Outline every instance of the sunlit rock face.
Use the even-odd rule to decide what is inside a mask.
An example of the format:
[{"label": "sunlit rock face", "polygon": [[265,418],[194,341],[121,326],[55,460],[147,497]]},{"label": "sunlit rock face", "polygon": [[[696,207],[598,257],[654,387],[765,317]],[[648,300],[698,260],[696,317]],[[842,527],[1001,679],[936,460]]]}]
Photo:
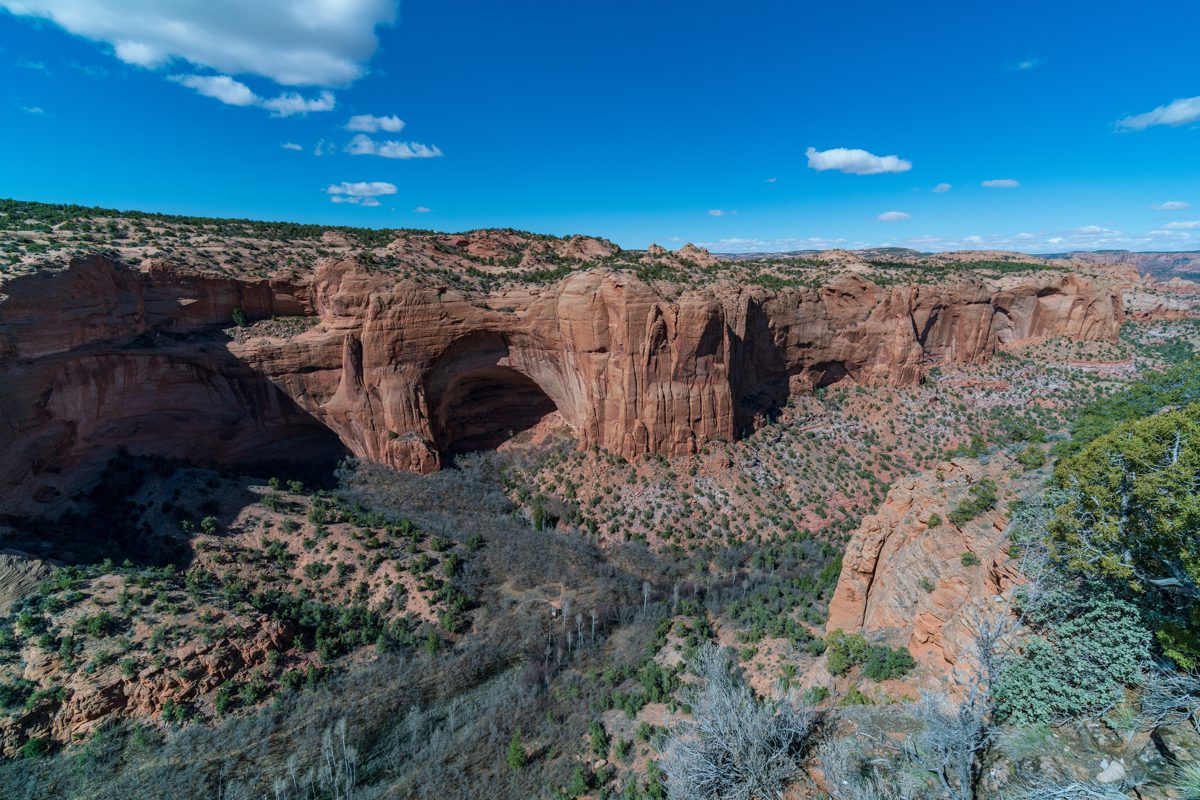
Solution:
[{"label": "sunlit rock face", "polygon": [[[600,446],[629,458],[651,453],[672,457],[697,452],[707,441],[736,438],[796,393],[839,382],[899,386],[917,384],[932,363],[980,363],[1005,346],[1049,336],[1115,340],[1124,315],[1120,292],[1104,281],[1054,271],[990,281],[958,277],[940,285],[878,285],[858,275],[838,276],[820,288],[769,289],[721,284],[666,294],[628,273],[598,268],[578,271],[553,284],[474,295],[347,259],[327,259],[303,279],[284,282],[216,277],[152,262],[135,269],[93,256],[60,271],[15,278],[4,285],[0,312],[0,515],[52,508],[89,481],[118,449],[226,465],[330,459],[346,454],[402,469],[429,472],[460,452],[490,448],[557,411],[582,447]],[[221,333],[238,308],[251,320],[303,316],[313,322],[294,332],[230,337]]]}]

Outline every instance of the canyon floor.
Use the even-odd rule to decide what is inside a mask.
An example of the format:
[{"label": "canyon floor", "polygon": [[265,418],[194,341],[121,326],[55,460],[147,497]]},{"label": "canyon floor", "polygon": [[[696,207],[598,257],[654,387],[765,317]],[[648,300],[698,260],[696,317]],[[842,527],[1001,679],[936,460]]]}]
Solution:
[{"label": "canyon floor", "polygon": [[[929,694],[956,701],[973,686],[972,620],[1010,599],[1031,573],[1011,534],[1014,517],[1040,496],[1083,411],[1191,357],[1200,342],[1200,288],[1181,273],[1139,274],[1135,259],[845,251],[725,261],[696,248],[627,252],[601,240],[500,232],[388,232],[129,214],[5,202],[0,309],[5,507],[0,522],[0,784],[6,797],[641,797],[667,798],[666,754],[678,730],[693,720],[701,679],[690,666],[705,642],[728,647],[752,696],[815,708],[827,740],[870,740],[889,759],[885,733],[917,722],[897,716]],[[903,797],[1035,797],[1040,775],[1066,776],[1093,797],[1184,798],[1172,775],[1200,757],[1200,735],[1187,717],[1120,726],[1130,698],[1081,720],[998,730],[968,793],[931,773],[913,776]],[[821,745],[796,754],[805,767],[783,796],[867,798],[838,789],[835,758]],[[123,304],[97,311],[90,298],[102,273]],[[603,295],[610,316],[603,332],[590,316]],[[754,362],[758,383],[725,373]]]}]

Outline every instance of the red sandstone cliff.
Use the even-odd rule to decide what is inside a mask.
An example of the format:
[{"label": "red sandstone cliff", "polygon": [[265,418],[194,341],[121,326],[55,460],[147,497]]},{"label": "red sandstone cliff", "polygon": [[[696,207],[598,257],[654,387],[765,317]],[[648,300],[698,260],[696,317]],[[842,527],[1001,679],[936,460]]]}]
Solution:
[{"label": "red sandstone cliff", "polygon": [[[941,464],[934,470],[896,482],[875,514],[865,517],[847,545],[839,580],[830,604],[827,630],[859,631],[897,647],[907,647],[925,670],[916,678],[941,682],[973,659],[973,625],[1004,607],[1002,600],[1012,586],[1022,580],[1017,564],[1009,557],[1003,496],[995,508],[960,526],[948,522],[949,513],[965,497],[970,486],[983,478],[993,478],[1001,487],[1020,492],[1032,490],[1042,473],[1030,473],[1014,480],[1010,475],[1015,462],[998,453],[985,465],[967,458]],[[941,519],[940,524],[930,527],[934,514]],[[975,557],[964,563],[967,552]]]},{"label": "red sandstone cliff", "polygon": [[[1043,336],[1115,339],[1123,317],[1120,293],[1102,281],[1052,271],[991,281],[959,276],[942,285],[878,285],[859,275],[843,275],[818,288],[765,289],[719,283],[669,297],[631,274],[598,268],[579,271],[552,285],[475,296],[348,260],[327,260],[302,281],[270,282],[193,275],[159,264],[138,271],[95,257],[74,262],[67,271],[11,279],[0,309],[0,513],[23,513],[56,504],[89,479],[116,448],[223,464],[341,452],[405,469],[433,471],[449,453],[492,446],[556,408],[584,446],[599,445],[625,455],[692,453],[709,440],[733,438],[793,393],[844,380],[867,384],[913,385],[929,363],[983,361],[1003,345]],[[239,307],[251,318],[305,314],[319,319],[301,334],[230,340],[217,331]]]}]

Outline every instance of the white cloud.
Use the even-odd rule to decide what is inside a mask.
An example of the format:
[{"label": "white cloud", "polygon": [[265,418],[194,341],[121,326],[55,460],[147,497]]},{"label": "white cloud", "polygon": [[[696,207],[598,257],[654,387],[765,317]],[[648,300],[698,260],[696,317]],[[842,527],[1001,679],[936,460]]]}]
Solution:
[{"label": "white cloud", "polygon": [[322,90],[317,98],[308,99],[294,92],[283,93],[273,98],[263,98],[254,93],[247,85],[227,75],[180,75],[168,76],[170,80],[192,89],[204,96],[216,99],[223,103],[242,107],[251,106],[260,107],[271,111],[273,116],[284,117],[312,112],[330,111],[336,106],[336,100],[332,92]]},{"label": "white cloud", "polygon": [[336,99],[330,91],[322,91],[317,98],[307,99],[294,92],[285,93],[273,98],[262,101],[261,106],[271,111],[274,116],[284,117],[305,113],[330,111],[336,106]]},{"label": "white cloud", "polygon": [[283,149],[294,151],[299,151],[304,150],[302,146],[296,143],[286,142],[281,145]]},{"label": "white cloud", "polygon": [[938,193],[943,193],[948,191],[953,187],[948,183],[942,182],[933,187],[932,191]]},{"label": "white cloud", "polygon": [[395,115],[387,116],[375,116],[366,114],[352,116],[345,126],[347,130],[368,133],[374,133],[380,130],[393,133],[398,132],[405,127],[405,122]]},{"label": "white cloud", "polygon": [[1167,223],[1161,227],[1167,230],[1183,230],[1200,229],[1200,220],[1193,220],[1189,221],[1176,221]]},{"label": "white cloud", "polygon": [[907,220],[911,219],[911,215],[905,212],[899,211],[888,211],[878,215],[877,220],[884,222],[894,222]]},{"label": "white cloud", "polygon": [[397,188],[394,184],[379,181],[365,182],[343,182],[329,186],[324,190],[330,197],[331,201],[335,203],[345,203],[371,207],[376,207],[380,205],[379,196],[396,194]]},{"label": "white cloud", "polygon": [[1168,201],[1152,205],[1153,210],[1165,211],[1184,210],[1190,208],[1190,203],[1183,201]]},{"label": "white cloud", "polygon": [[413,209],[413,212],[422,214],[429,213],[433,210],[429,207],[423,206],[418,206]]},{"label": "white cloud", "polygon": [[813,147],[809,147],[806,151],[809,167],[818,171],[837,170],[847,174],[866,175],[889,173],[902,173],[911,169],[912,163],[894,155],[877,156],[865,150],[859,149],[836,148],[819,152]]},{"label": "white cloud", "polygon": [[981,186],[987,188],[1015,188],[1019,186],[1019,181],[1012,179],[992,179],[982,181]]},{"label": "white cloud", "polygon": [[1127,116],[1117,121],[1116,126],[1118,130],[1129,131],[1140,131],[1152,126],[1163,125],[1176,126],[1193,122],[1200,120],[1200,96],[1177,99],[1167,105],[1161,106],[1143,114]]},{"label": "white cloud", "polygon": [[707,212],[710,216],[719,217],[724,216],[728,213],[724,210],[720,209],[711,209]]},{"label": "white cloud", "polygon": [[30,106],[26,107],[22,107],[22,110],[27,113],[32,115],[39,116],[45,115],[45,111],[42,107],[38,106]]},{"label": "white cloud", "polygon": [[767,179],[766,178],[766,182],[772,184],[777,182],[779,178],[775,177],[771,177]]},{"label": "white cloud", "polygon": [[249,87],[227,75],[171,75],[169,79],[194,90],[201,95],[216,99],[223,103],[236,106],[250,106],[260,104],[261,100]]},{"label": "white cloud", "polygon": [[345,146],[345,151],[352,155],[370,155],[393,159],[420,159],[441,157],[443,154],[437,146],[430,146],[416,142],[388,141],[377,142],[364,134],[358,134]]},{"label": "white cloud", "polygon": [[50,19],[71,33],[111,46],[117,58],[132,65],[156,70],[178,59],[226,74],[261,76],[287,86],[342,86],[364,75],[364,66],[379,46],[374,29],[396,21],[397,0],[253,0],[173,0],[0,0],[0,7],[18,15]]},{"label": "white cloud", "polygon": [[1034,234],[1029,233],[1025,232],[1020,232],[1013,237],[1018,240],[1029,240],[1035,238]]}]

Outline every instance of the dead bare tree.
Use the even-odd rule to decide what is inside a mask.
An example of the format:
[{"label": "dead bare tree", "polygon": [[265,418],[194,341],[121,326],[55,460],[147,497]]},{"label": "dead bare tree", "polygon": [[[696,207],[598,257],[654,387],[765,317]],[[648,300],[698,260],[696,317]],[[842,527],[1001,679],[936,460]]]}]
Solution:
[{"label": "dead bare tree", "polygon": [[668,780],[668,790],[671,800],[772,800],[782,797],[784,786],[801,773],[800,757],[816,721],[816,714],[810,708],[785,700],[775,705],[759,701],[744,683],[731,673],[729,653],[719,648],[706,644],[697,654],[694,667],[703,682],[692,702],[693,720],[674,732],[666,746],[662,766]]},{"label": "dead bare tree", "polygon": [[1200,672],[1180,672],[1156,667],[1147,674],[1141,697],[1141,711],[1145,728],[1153,728],[1186,720],[1200,734]]},{"label": "dead bare tree", "polygon": [[1021,800],[1126,800],[1128,795],[1115,786],[1079,781],[1069,778],[1060,778],[1043,776],[1021,788],[1015,796]]}]

